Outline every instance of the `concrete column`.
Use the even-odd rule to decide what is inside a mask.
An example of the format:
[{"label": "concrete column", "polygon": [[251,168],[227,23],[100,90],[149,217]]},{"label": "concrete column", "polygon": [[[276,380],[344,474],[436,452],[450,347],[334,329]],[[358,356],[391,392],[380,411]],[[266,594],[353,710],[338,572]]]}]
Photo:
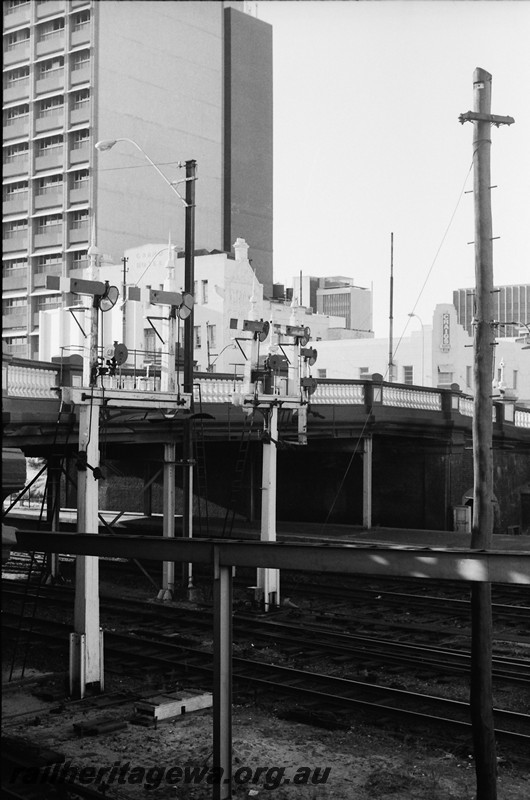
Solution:
[{"label": "concrete column", "polygon": [[[87,686],[91,685],[99,690],[103,690],[103,656],[99,614],[99,567],[98,556],[77,556],[76,561],[76,577],[74,615],[74,630],[70,642],[70,687],[72,695],[83,697]],[[77,528],[79,533],[98,534],[98,483],[93,471],[99,467],[99,407],[94,403],[80,406],[79,437],[79,453],[86,453],[86,466],[81,457],[78,472],[78,505]]]},{"label": "concrete column", "polygon": [[[271,405],[269,415],[268,435],[263,444],[262,506],[261,515],[261,541],[276,541],[276,493],[277,459],[278,417],[278,407]],[[279,583],[279,569],[257,568],[257,584],[259,592],[263,599],[264,607],[266,611],[275,606],[279,605],[280,600]]]},{"label": "concrete column", "polygon": [[372,526],[372,492],[373,470],[373,441],[371,437],[366,437],[364,440],[363,463],[363,526],[369,530]]},{"label": "concrete column", "polygon": [[[174,442],[164,444],[163,487],[163,536],[173,538],[175,535],[175,517],[176,503],[175,480],[175,463],[176,447]],[[158,599],[163,600],[173,600],[175,577],[175,566],[174,562],[163,562],[162,567],[162,586],[158,595]]]}]

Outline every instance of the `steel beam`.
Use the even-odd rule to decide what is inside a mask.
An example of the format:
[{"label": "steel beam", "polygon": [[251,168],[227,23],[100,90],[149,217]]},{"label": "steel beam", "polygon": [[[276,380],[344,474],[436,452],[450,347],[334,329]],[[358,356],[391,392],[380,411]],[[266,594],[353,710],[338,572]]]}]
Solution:
[{"label": "steel beam", "polygon": [[474,550],[463,548],[434,548],[397,545],[383,546],[360,544],[344,545],[222,540],[170,539],[162,537],[123,535],[103,535],[30,531],[17,531],[18,547],[24,550],[170,561],[182,561],[214,564],[214,553],[218,554],[218,563],[223,566],[261,567],[346,574],[362,574],[392,577],[416,577],[420,578],[521,584],[530,585],[530,549],[522,551]]},{"label": "steel beam", "polygon": [[214,569],[214,654],[213,699],[214,706],[213,723],[213,765],[215,773],[222,776],[222,780],[214,785],[214,800],[226,800],[231,797],[232,737],[232,567],[220,565],[215,558]]}]

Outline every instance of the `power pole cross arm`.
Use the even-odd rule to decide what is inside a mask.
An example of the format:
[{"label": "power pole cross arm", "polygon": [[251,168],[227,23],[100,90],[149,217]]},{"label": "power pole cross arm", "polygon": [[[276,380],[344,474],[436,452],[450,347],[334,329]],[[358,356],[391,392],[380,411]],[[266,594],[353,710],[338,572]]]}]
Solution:
[{"label": "power pole cross arm", "polygon": [[459,122],[463,124],[468,121],[476,121],[487,122],[498,127],[501,125],[510,125],[515,122],[514,118],[509,116],[503,116],[469,111],[459,115]]}]

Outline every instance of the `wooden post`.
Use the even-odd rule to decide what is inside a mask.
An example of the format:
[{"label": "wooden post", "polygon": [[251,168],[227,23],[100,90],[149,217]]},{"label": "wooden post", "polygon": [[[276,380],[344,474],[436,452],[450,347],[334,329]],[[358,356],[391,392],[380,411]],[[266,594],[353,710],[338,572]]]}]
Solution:
[{"label": "wooden post", "polygon": [[[472,549],[491,549],[493,529],[492,381],[495,337],[493,327],[493,301],[492,225],[490,177],[491,123],[478,120],[473,123],[475,238],[476,317],[474,357],[474,372],[475,388],[473,428],[474,498],[471,544]],[[491,583],[478,583],[471,588],[471,607],[472,623],[470,700],[477,788],[477,800],[496,800],[496,747],[494,729],[492,691],[492,628]],[[491,75],[478,67],[474,73],[474,112],[491,114]]]},{"label": "wooden post", "polygon": [[[491,125],[512,124],[513,118],[491,116],[491,74],[478,67],[473,75],[474,97],[474,111],[461,115],[460,122],[472,121],[474,128],[473,144],[474,178],[476,304],[474,342],[474,371],[475,387],[473,429],[474,497],[471,549],[487,550],[491,548],[493,531],[493,459],[492,379],[494,359],[495,333],[493,314],[493,279],[491,189],[490,174]],[[496,800],[496,750],[494,728],[492,690],[492,628],[491,583],[474,583],[471,590],[471,621],[472,625],[470,701],[477,786],[477,800]]]}]

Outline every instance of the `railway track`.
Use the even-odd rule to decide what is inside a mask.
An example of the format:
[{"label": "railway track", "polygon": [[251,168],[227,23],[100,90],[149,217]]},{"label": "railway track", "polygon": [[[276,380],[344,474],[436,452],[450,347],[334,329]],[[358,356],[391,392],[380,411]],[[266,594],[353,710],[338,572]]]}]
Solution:
[{"label": "railway track", "polygon": [[[340,717],[361,710],[388,720],[398,717],[430,728],[434,725],[470,736],[469,707],[466,703],[369,683],[330,676],[305,670],[265,663],[252,659],[234,657],[233,662],[233,678],[236,691],[259,697],[261,693],[291,699],[329,710]],[[124,665],[130,668],[148,669],[155,666],[159,672],[168,674],[171,679],[187,686],[206,688],[211,687],[212,657],[210,652],[183,644],[132,634],[105,632],[105,660],[107,670],[121,671]],[[530,715],[495,708],[494,715],[497,737],[529,747],[530,743]],[[32,633],[38,640],[64,647],[66,653],[70,625],[40,618],[35,620],[37,630]],[[17,629],[19,619],[7,611],[4,615],[3,627],[12,633]]]},{"label": "railway track", "polygon": [[[343,580],[321,583],[292,579],[284,574],[282,578],[282,595],[302,599],[306,598],[338,601],[332,613],[334,619],[338,622],[341,614],[351,614],[351,609],[372,607],[373,624],[377,626],[377,615],[397,613],[404,615],[420,611],[423,618],[428,615],[430,623],[444,623],[448,620],[457,619],[467,624],[470,618],[470,605],[462,585],[453,584],[449,581],[429,581],[429,591],[438,590],[442,595],[426,594],[424,582],[409,580],[389,580],[382,584],[368,579],[356,579],[353,586],[351,581]],[[518,641],[523,641],[530,628],[530,605],[528,601],[528,589],[517,586],[493,585],[492,590],[493,603],[492,608],[495,627],[506,630],[505,639],[510,640],[510,629],[520,631]],[[28,574],[29,555],[25,553],[14,553],[9,563],[3,566],[3,573],[23,576]],[[120,559],[100,559],[100,569],[108,571],[127,572],[141,576],[138,568]],[[160,579],[160,565],[154,570],[146,563],[145,572]],[[243,588],[248,585],[248,580],[236,577],[236,586]],[[72,565],[74,560],[72,556],[61,556],[63,564]],[[329,620],[331,614],[321,613],[320,618],[324,621]],[[389,588],[396,585],[396,591]]]},{"label": "railway track", "polygon": [[[328,625],[293,622],[267,617],[236,613],[233,619],[234,639],[240,644],[246,642],[257,648],[267,646],[275,647],[292,660],[306,662],[327,658],[336,663],[364,663],[373,668],[377,665],[399,665],[409,672],[459,674],[468,675],[470,668],[470,656],[468,652],[448,647],[436,647],[430,644],[395,641],[362,634],[334,630]],[[100,602],[102,611],[118,618],[122,624],[149,626],[149,631],[159,637],[178,636],[194,640],[211,634],[212,620],[211,610],[188,608],[183,613],[173,606],[130,599],[103,597]],[[28,587],[11,585],[3,588],[3,599],[17,601],[48,603],[72,610],[73,602],[73,589],[41,586],[41,594],[24,592]],[[523,659],[497,655],[492,662],[494,680],[530,686],[530,661]],[[437,631],[429,627],[416,626],[413,630],[417,638],[430,640],[437,637]],[[349,618],[349,627],[358,627],[359,620]]]}]

